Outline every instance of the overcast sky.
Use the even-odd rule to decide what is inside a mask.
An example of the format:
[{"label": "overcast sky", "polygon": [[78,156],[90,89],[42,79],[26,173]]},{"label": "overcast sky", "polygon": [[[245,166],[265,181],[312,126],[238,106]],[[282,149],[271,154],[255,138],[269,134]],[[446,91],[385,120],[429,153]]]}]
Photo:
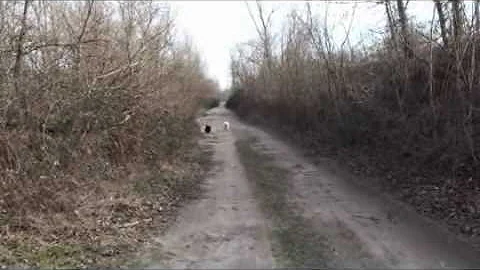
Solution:
[{"label": "overcast sky", "polygon": [[[249,15],[245,1],[178,1],[170,3],[176,15],[177,28],[180,32],[190,35],[196,47],[201,53],[208,69],[208,73],[211,77],[219,82],[222,88],[228,87],[230,83],[229,65],[230,57],[230,51],[239,43],[245,42],[257,36],[255,27]],[[385,23],[384,6],[364,1],[311,1],[313,12],[323,15],[328,7],[328,25],[336,25],[333,32],[335,40],[342,40],[345,35],[345,29],[349,23],[353,14],[352,44],[374,38],[375,34],[371,30],[383,30]],[[273,17],[274,27],[279,30],[286,13],[294,7],[301,9],[306,5],[304,1],[262,1],[265,11],[275,10]],[[431,20],[433,7],[432,1],[410,1],[408,5],[409,15],[414,17],[418,21],[426,21]],[[255,12],[255,2],[247,2]],[[353,8],[356,5],[355,12]]]}]

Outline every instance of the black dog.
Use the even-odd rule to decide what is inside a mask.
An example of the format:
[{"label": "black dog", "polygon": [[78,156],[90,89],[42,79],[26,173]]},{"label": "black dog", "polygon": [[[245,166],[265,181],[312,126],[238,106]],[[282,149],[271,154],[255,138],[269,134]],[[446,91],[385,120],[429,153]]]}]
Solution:
[{"label": "black dog", "polygon": [[210,133],[211,129],[211,126],[207,125],[205,125],[205,130],[204,128],[205,133],[208,133],[206,134]]}]

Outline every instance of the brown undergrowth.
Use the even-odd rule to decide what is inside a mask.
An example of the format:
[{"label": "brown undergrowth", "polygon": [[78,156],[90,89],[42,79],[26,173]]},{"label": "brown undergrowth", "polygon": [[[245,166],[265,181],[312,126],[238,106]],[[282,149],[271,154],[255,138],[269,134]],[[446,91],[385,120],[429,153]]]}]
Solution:
[{"label": "brown undergrowth", "polygon": [[[135,162],[135,158],[121,165],[114,165],[98,158],[94,161],[83,160],[56,174],[40,175],[38,179],[26,178],[21,179],[11,170],[4,171],[1,191],[4,195],[0,201],[0,222],[1,227],[0,264],[5,265],[55,267],[112,266],[124,264],[128,259],[128,255],[132,254],[155,234],[161,232],[175,216],[175,209],[185,200],[193,197],[208,166],[210,155],[206,149],[202,149],[196,142],[197,133],[187,139],[183,139],[175,155],[168,158],[160,158],[150,163]],[[166,140],[159,136],[157,140]]]}]

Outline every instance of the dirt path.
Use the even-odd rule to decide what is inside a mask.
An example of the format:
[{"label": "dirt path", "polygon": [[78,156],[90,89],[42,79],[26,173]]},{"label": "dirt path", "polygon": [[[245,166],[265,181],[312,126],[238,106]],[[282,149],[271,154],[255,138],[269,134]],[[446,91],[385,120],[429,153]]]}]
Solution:
[{"label": "dirt path", "polygon": [[255,200],[249,187],[241,164],[236,153],[234,133],[220,130],[224,121],[222,116],[223,110],[218,108],[210,111],[200,121],[207,121],[213,125],[213,131],[201,143],[211,144],[215,149],[214,160],[216,165],[206,182],[205,189],[205,196],[201,199],[188,206],[181,212],[176,224],[157,241],[161,247],[157,255],[161,260],[151,262],[148,268],[188,268],[192,269],[231,268],[241,269],[252,268],[271,268],[273,263],[266,222],[258,209]]},{"label": "dirt path", "polygon": [[[205,196],[184,209],[175,225],[157,240],[161,248],[150,264],[151,268],[167,267],[177,268],[267,268],[287,266],[375,268],[472,268],[480,266],[480,255],[468,246],[428,220],[421,217],[407,207],[382,194],[378,194],[356,184],[354,178],[329,162],[316,166],[309,162],[291,147],[259,129],[242,123],[230,112],[221,107],[212,110],[200,120],[214,124],[213,133],[202,142],[214,146],[217,165],[206,183]],[[220,130],[225,119],[231,123],[232,131]]]}]

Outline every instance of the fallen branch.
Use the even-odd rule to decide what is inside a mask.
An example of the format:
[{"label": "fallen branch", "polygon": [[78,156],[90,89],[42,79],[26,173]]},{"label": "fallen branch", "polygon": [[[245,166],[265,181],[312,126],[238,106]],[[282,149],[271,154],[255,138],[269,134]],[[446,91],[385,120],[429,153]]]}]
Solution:
[{"label": "fallen branch", "polygon": [[139,224],[141,222],[137,221],[133,221],[135,222],[126,223],[119,226],[117,227],[120,228],[128,228],[133,227]]}]

